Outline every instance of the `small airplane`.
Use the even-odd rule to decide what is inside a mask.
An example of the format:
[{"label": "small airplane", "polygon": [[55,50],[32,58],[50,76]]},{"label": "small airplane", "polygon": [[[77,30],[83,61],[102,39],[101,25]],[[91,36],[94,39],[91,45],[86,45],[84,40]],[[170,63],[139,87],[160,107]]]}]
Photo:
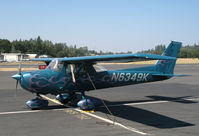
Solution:
[{"label": "small airplane", "polygon": [[[19,82],[22,88],[28,91],[36,94],[36,98],[26,102],[27,107],[31,109],[39,109],[43,107],[48,106],[48,101],[43,99],[40,95],[42,94],[44,95],[49,94],[56,95],[56,99],[65,104],[76,99],[76,93],[80,91],[82,99],[77,103],[78,107],[83,110],[91,110],[95,108],[95,104],[91,100],[86,97],[85,92],[87,91],[100,89],[105,88],[115,87],[135,84],[159,81],[169,79],[175,76],[186,76],[173,74],[175,65],[180,48],[182,43],[178,42],[172,41],[163,53],[162,55],[148,54],[139,54],[141,53],[133,54],[105,55],[99,56],[70,57],[68,58],[36,58],[31,61],[42,61],[46,63],[47,67],[43,70],[21,72],[21,63],[19,69],[19,73],[11,77],[17,80],[16,87],[17,88]],[[97,63],[98,62],[121,60],[130,61],[141,60],[139,59],[150,60],[158,60],[155,65],[142,67],[108,71],[103,69],[97,69],[98,66]]]}]

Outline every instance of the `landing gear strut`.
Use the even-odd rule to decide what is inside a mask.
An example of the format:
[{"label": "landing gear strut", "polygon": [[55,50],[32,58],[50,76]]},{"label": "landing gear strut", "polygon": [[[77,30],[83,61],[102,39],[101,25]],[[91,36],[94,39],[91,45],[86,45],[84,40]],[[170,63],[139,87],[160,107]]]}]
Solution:
[{"label": "landing gear strut", "polygon": [[77,97],[75,93],[61,93],[63,94],[58,94],[56,97],[57,100],[64,104],[67,104],[68,102],[73,100],[77,98]]}]

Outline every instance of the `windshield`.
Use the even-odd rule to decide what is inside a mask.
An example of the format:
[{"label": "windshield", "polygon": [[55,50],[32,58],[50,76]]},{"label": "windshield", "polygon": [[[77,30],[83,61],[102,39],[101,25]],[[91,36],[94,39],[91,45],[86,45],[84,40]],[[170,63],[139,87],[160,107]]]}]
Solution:
[{"label": "windshield", "polygon": [[53,59],[50,63],[46,69],[48,69],[59,72],[62,70],[63,64],[64,63],[60,63],[62,62],[58,59]]}]

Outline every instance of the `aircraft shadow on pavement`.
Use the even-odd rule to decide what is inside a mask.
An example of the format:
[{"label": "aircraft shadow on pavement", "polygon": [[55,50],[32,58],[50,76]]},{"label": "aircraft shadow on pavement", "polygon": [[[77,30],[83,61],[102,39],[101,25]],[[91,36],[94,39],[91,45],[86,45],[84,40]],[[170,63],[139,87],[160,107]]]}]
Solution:
[{"label": "aircraft shadow on pavement", "polygon": [[187,104],[196,103],[198,102],[194,101],[186,99],[187,98],[191,97],[192,96],[187,96],[177,97],[173,97],[159,96],[145,96],[152,99],[156,101],[158,100],[167,101],[175,102]]},{"label": "aircraft shadow on pavement", "polygon": [[[190,126],[194,126],[195,125],[184,121],[178,120],[174,118],[169,117],[165,115],[163,115],[147,110],[131,106],[126,105],[122,105],[120,106],[110,106],[109,108],[113,114],[116,118],[118,117],[135,122],[150,126],[163,129],[171,128],[186,127]],[[142,100],[134,101],[112,102],[105,100],[105,103],[108,105],[114,105],[121,104],[141,102],[146,102],[153,101],[155,100]],[[109,114],[105,107],[96,107],[96,111],[102,112],[106,114]],[[100,99],[92,97],[89,98],[91,99],[95,99],[95,101],[100,101]]]},{"label": "aircraft shadow on pavement", "polygon": [[[164,129],[169,128],[175,128],[182,127],[193,126],[195,125],[187,122],[186,122],[175,119],[167,116],[163,115],[150,111],[135,107],[129,106],[121,106],[119,107],[110,107],[110,109],[114,116],[129,120],[140,123],[145,125],[152,126],[158,128]],[[98,108],[97,110],[104,113],[108,114],[108,113],[105,108]]]},{"label": "aircraft shadow on pavement", "polygon": [[[159,97],[150,96],[150,98],[154,98],[156,100],[145,100],[125,101],[116,101],[112,102],[105,100],[103,101],[108,105],[118,105],[116,106],[109,106],[109,110],[110,109],[114,116],[128,120],[146,125],[158,128],[164,129],[171,128],[186,127],[190,126],[194,126],[195,125],[184,121],[179,120],[163,115],[147,110],[131,106],[125,105],[121,105],[124,104],[130,103],[147,102],[151,102],[159,100],[168,100],[167,97],[163,97],[157,96]],[[95,103],[98,103],[95,110],[106,114],[109,114],[105,107],[103,107],[103,104],[102,104],[100,99],[95,97],[88,96],[89,99]],[[61,109],[67,108],[65,106],[61,105],[50,105],[47,107],[40,110],[44,110]],[[181,97],[175,98],[175,101],[179,100],[177,99],[182,99],[189,96],[184,96],[186,97]],[[174,101],[171,97],[170,99],[168,99]],[[80,99],[79,95],[78,98]],[[76,107],[75,104],[74,107]]]}]

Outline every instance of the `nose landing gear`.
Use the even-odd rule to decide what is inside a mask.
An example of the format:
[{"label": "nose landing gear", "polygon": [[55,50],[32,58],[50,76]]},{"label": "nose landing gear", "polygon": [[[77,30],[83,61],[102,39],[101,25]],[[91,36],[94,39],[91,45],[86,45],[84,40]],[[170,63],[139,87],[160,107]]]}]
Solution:
[{"label": "nose landing gear", "polygon": [[43,98],[38,95],[37,96],[35,99],[32,99],[26,102],[26,106],[29,108],[33,110],[37,109],[41,109],[41,108],[49,106],[48,105],[48,100],[44,100]]}]

